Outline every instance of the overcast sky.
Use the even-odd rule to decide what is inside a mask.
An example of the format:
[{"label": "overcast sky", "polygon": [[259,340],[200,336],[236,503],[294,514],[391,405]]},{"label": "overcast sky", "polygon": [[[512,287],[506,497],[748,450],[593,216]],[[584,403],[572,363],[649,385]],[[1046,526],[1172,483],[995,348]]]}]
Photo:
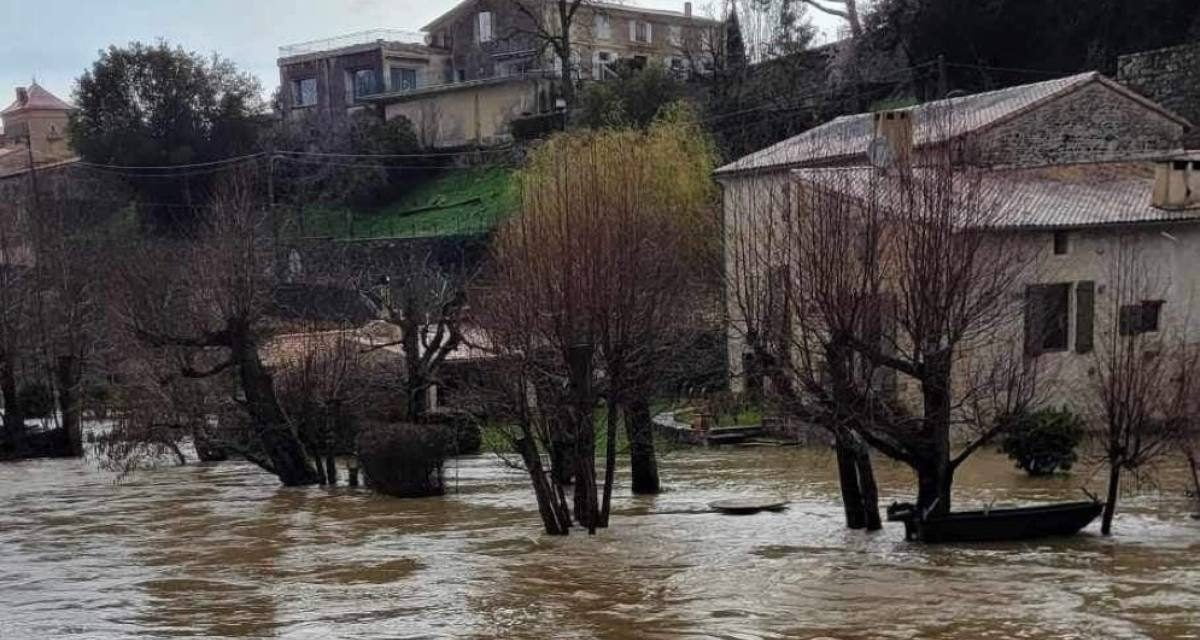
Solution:
[{"label": "overcast sky", "polygon": [[[97,58],[97,51],[111,44],[124,44],[133,41],[152,42],[160,38],[193,51],[208,54],[215,52],[234,61],[242,69],[257,75],[268,94],[279,82],[275,62],[278,46],[376,28],[410,29],[414,31],[454,5],[458,0],[104,0],[0,0],[0,109],[12,101],[13,87],[27,85],[32,77],[61,98],[70,100],[75,78]],[[627,4],[682,11],[683,0],[637,0]],[[829,29],[833,25],[828,16],[813,15],[818,28]],[[694,0],[699,14],[707,0]]]}]

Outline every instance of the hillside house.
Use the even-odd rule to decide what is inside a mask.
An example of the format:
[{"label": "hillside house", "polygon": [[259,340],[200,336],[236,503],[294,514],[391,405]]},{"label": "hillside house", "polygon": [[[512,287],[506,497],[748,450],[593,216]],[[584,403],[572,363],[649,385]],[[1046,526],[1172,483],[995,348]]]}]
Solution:
[{"label": "hillside house", "polygon": [[3,125],[3,130],[0,134],[0,178],[23,174],[28,170],[31,157],[34,164],[40,166],[51,166],[75,160],[66,135],[70,114],[74,108],[34,82],[27,87],[16,87],[14,102],[0,112],[0,121]]},{"label": "hillside house", "polygon": [[[1003,208],[991,233],[1003,234],[1036,265],[1012,295],[1023,314],[1018,325],[1004,328],[1013,340],[1024,338],[1026,356],[1037,359],[1054,387],[1054,401],[1071,405],[1087,398],[1078,392],[1095,374],[1091,353],[1100,335],[1112,331],[1156,331],[1168,326],[1185,326],[1200,301],[1200,157],[1182,152],[1181,140],[1191,125],[1187,120],[1098,73],[1085,74],[930,103],[901,110],[845,116],[721,167],[716,174],[723,187],[725,229],[746,236],[726,239],[726,246],[761,243],[754,230],[783,215],[805,215],[792,207],[792,192],[835,184],[853,199],[902,177],[874,166],[867,154],[906,159],[909,169],[902,179],[920,180],[921,155],[939,145],[972,150],[958,161],[990,168],[984,186]],[[1152,271],[1160,276],[1159,294],[1114,317],[1110,268],[1119,242],[1135,242]],[[735,390],[745,387],[746,321],[737,305],[730,304],[729,357]],[[727,250],[726,270],[748,268]],[[1200,330],[1189,325],[1188,342],[1200,342]],[[835,172],[836,182],[823,178]]]},{"label": "hillside house", "polygon": [[635,64],[657,63],[679,74],[702,73],[711,68],[713,39],[719,35],[719,22],[693,15],[690,1],[678,12],[595,2],[583,3],[572,21],[573,56],[566,64],[555,58],[537,34],[541,25],[557,24],[555,3],[496,0],[465,0],[423,27],[424,37],[419,43],[413,33],[375,31],[280,48],[281,83],[280,106],[286,116],[316,110],[335,116],[371,107],[389,119],[402,116],[412,121],[419,139],[428,147],[495,144],[510,138],[509,124],[518,117],[556,111],[554,80],[566,72],[577,83],[607,76],[610,65],[624,58]]}]

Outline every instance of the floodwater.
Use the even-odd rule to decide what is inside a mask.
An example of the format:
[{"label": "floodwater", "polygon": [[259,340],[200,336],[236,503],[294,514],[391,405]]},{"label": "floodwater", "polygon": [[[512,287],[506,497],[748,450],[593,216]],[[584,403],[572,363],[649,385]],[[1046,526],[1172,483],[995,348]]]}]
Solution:
[{"label": "floodwater", "polygon": [[[286,489],[250,465],[235,463],[152,470],[121,482],[81,461],[38,461],[0,465],[0,638],[392,638],[441,637],[514,638],[1200,638],[1200,522],[1190,520],[1183,473],[1165,470],[1156,488],[1130,492],[1109,540],[1098,535],[1096,524],[1075,538],[1022,543],[927,547],[903,541],[902,526],[890,523],[878,534],[843,530],[831,459],[827,451],[795,448],[745,449],[681,449],[664,455],[661,469],[670,491],[656,498],[617,497],[612,528],[595,536],[544,537],[525,478],[490,455],[460,459],[447,467],[453,493],[443,498],[401,501],[350,489]],[[1100,474],[1035,480],[1024,477],[997,455],[983,452],[959,473],[958,506],[1080,498],[1080,483],[1099,490]],[[697,513],[709,500],[749,494],[782,495],[793,502],[784,513],[737,516]],[[912,484],[906,470],[880,463],[884,500],[901,499]]]}]

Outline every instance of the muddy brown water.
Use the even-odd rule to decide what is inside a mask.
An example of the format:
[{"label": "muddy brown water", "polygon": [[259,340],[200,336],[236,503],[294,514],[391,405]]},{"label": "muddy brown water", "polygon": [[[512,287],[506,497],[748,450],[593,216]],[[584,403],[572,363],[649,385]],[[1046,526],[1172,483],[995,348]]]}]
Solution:
[{"label": "muddy brown water", "polygon": [[[900,524],[871,535],[842,529],[831,457],[822,449],[683,449],[664,456],[661,469],[669,492],[655,498],[617,497],[612,528],[594,537],[549,538],[541,534],[526,479],[491,456],[460,459],[447,468],[455,492],[443,498],[401,501],[350,489],[286,489],[249,464],[233,463],[149,470],[121,483],[80,461],[38,461],[0,465],[0,638],[390,638],[433,637],[526,638],[1200,638],[1200,522],[1191,521],[1180,470],[1160,471],[1158,487],[1130,492],[1116,523],[1116,537],[1102,539],[1095,524],[1077,538],[1006,544],[927,546],[904,542]],[[993,453],[971,460],[958,476],[957,507],[1079,498],[1080,483],[1099,490],[1099,474],[1029,480]],[[780,495],[793,501],[788,511],[744,516],[692,513],[712,500],[753,494]],[[904,468],[883,464],[879,470],[885,501],[904,497],[912,482]]]}]

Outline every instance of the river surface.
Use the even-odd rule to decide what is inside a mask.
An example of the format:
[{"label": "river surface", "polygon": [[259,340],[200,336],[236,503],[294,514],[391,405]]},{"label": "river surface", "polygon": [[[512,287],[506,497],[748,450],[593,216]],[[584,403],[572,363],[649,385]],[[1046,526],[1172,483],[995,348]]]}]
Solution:
[{"label": "river surface", "polygon": [[[447,466],[452,493],[441,499],[395,500],[352,489],[286,489],[249,464],[235,463],[148,470],[122,482],[82,461],[37,461],[0,465],[0,638],[402,638],[433,637],[520,638],[1200,638],[1200,522],[1189,519],[1184,476],[1177,470],[1161,472],[1158,486],[1128,493],[1111,539],[1098,536],[1098,522],[1075,538],[1023,543],[928,547],[904,542],[901,524],[872,535],[842,528],[831,456],[824,450],[790,448],[750,449],[681,449],[663,456],[662,473],[669,492],[655,498],[616,497],[612,528],[597,535],[543,536],[526,479],[491,455],[460,459]],[[957,507],[1078,498],[1081,483],[1099,490],[1099,474],[1027,479],[996,454],[982,453],[961,470],[956,490]],[[697,513],[709,500],[752,494],[780,495],[793,501],[787,512],[742,516]],[[904,498],[913,483],[904,468],[878,463],[884,501]]]}]

